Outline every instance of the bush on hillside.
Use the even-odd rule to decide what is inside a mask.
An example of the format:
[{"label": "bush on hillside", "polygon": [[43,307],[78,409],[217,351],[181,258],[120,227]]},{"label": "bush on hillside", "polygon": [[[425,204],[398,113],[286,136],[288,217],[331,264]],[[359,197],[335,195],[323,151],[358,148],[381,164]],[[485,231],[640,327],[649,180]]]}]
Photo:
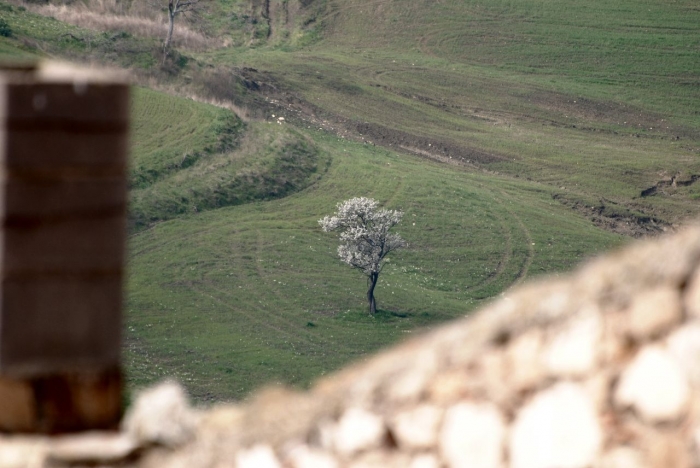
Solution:
[{"label": "bush on hillside", "polygon": [[5,37],[11,37],[12,35],[12,30],[10,26],[6,20],[1,18],[0,19],[0,36]]}]

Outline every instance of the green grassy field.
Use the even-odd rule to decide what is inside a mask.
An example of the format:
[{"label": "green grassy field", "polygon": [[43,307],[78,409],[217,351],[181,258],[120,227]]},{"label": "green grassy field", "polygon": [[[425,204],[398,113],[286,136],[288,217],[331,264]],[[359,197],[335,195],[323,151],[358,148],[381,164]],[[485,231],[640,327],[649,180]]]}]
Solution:
[{"label": "green grassy field", "polygon": [[342,2],[330,2],[328,21],[332,24],[332,33],[323,47],[355,48],[364,52],[396,52],[400,56],[420,55],[440,58],[453,63],[483,67],[489,74],[524,79],[527,83],[568,93],[582,93],[607,100],[639,105],[643,109],[654,109],[665,113],[675,107],[694,117],[690,121],[697,125],[697,56],[700,42],[697,1],[622,0],[613,3],[600,0],[561,0],[554,3],[540,0],[480,2],[476,0],[439,2],[375,1],[350,0]]},{"label": "green grassy field", "polygon": [[309,139],[291,128],[254,123],[246,126],[237,116],[228,110],[135,87],[133,102],[133,145],[130,175],[130,227],[134,231],[146,228],[157,222],[173,218],[191,212],[195,213],[258,200],[278,198],[307,186],[324,170],[328,160],[320,156]]},{"label": "green grassy field", "polygon": [[[0,56],[24,54],[80,57],[133,67],[137,77],[147,77],[172,90],[234,101],[255,118],[245,123],[224,109],[139,88],[134,91],[129,255],[125,334],[125,359],[129,390],[172,376],[183,381],[198,403],[245,398],[252,389],[272,381],[305,387],[315,378],[409,335],[468,313],[529,277],[565,272],[585,258],[625,242],[629,236],[658,233],[700,213],[700,10],[692,0],[579,0],[409,1],[271,0],[268,19],[248,0],[220,0],[201,16],[201,27],[230,45],[174,52],[172,64],[159,69],[157,39],[81,29],[7,5],[0,10],[14,34],[0,39]],[[407,213],[397,229],[411,246],[392,256],[376,290],[380,312],[373,318],[366,313],[364,278],[337,260],[335,237],[322,232],[316,220],[333,212],[337,202],[356,196],[368,196]]]},{"label": "green grassy field", "polygon": [[[409,147],[431,153],[430,143],[443,142],[453,156],[463,155],[489,170],[526,178],[560,188],[565,198],[593,202],[600,211],[613,204],[637,219],[650,217],[674,223],[699,213],[700,184],[691,184],[657,197],[641,197],[642,191],[675,175],[682,181],[700,173],[700,54],[700,12],[693,1],[665,2],[654,0],[641,2],[561,1],[555,4],[533,0],[515,2],[503,0],[487,3],[472,1],[425,2],[377,1],[326,2],[326,39],[311,46],[293,50],[227,49],[210,54],[214,63],[245,63],[272,74],[315,108],[315,112],[339,128],[355,130],[358,123],[367,123],[365,136],[377,144]],[[282,108],[292,114],[301,109],[292,102]]]},{"label": "green grassy field", "polygon": [[[304,386],[316,377],[410,334],[416,328],[429,327],[468,312],[527,276],[566,270],[588,255],[621,243],[621,238],[598,229],[553,201],[550,192],[536,184],[462,170],[313,132],[317,145],[333,159],[326,175],[309,188],[278,201],[260,202],[181,217],[131,236],[127,312],[127,360],[131,385],[140,386],[172,374],[182,380],[198,400],[240,398],[264,382],[277,381]],[[364,296],[365,280],[357,273],[339,262],[335,254],[336,238],[322,232],[316,220],[333,211],[338,201],[358,195],[375,197],[389,207],[404,209],[405,217],[398,230],[411,246],[393,255],[376,288],[380,311],[377,317],[368,316]]]}]

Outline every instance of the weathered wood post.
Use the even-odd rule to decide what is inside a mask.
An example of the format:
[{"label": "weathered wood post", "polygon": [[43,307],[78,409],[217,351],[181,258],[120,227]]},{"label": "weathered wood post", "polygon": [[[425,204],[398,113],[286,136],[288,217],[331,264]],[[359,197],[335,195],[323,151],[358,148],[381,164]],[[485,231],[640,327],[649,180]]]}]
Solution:
[{"label": "weathered wood post", "polygon": [[7,67],[0,71],[0,212],[2,223],[0,235],[0,431],[58,432],[112,427],[119,421],[121,401],[120,353],[122,276],[125,238],[126,170],[129,94],[127,82],[93,72],[50,64]]}]

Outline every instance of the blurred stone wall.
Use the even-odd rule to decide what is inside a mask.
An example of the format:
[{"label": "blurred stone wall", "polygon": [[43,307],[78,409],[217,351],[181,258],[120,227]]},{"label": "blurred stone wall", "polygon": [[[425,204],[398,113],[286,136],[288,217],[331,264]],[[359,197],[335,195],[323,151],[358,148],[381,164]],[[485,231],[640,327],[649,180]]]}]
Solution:
[{"label": "blurred stone wall", "polygon": [[144,392],[130,410],[119,434],[87,434],[51,439],[6,437],[0,441],[0,466],[26,466],[30,456],[34,466],[251,467],[412,467],[498,467],[531,468],[574,467],[700,467],[700,226],[670,236],[644,241],[591,262],[565,278],[545,280],[514,290],[478,313],[399,346],[323,380],[306,394],[277,389],[263,390],[248,403],[198,411],[189,407],[179,386],[167,383]]}]

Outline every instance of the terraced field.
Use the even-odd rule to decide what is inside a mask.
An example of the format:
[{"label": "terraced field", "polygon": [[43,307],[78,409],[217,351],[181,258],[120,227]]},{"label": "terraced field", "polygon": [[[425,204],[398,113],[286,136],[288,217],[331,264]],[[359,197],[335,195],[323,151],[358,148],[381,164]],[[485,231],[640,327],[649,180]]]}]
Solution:
[{"label": "terraced field", "polygon": [[305,187],[315,179],[326,163],[308,139],[292,129],[260,124],[245,125],[235,114],[228,110],[143,89],[135,88],[133,103],[133,138],[132,165],[130,173],[131,194],[129,218],[131,230],[144,229],[155,223],[189,213],[194,213],[257,200],[277,198]]}]

